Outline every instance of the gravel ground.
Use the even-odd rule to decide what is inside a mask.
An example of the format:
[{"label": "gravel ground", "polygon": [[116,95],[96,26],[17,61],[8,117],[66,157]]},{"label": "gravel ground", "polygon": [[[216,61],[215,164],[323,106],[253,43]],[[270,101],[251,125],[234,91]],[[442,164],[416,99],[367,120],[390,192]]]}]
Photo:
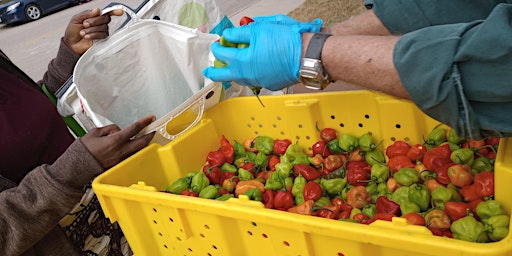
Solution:
[{"label": "gravel ground", "polygon": [[312,20],[316,18],[321,18],[324,22],[326,24],[334,23],[346,20],[353,16],[358,14],[365,10],[363,4],[363,0],[305,0],[304,3],[289,13],[289,16],[302,21],[308,21]]}]

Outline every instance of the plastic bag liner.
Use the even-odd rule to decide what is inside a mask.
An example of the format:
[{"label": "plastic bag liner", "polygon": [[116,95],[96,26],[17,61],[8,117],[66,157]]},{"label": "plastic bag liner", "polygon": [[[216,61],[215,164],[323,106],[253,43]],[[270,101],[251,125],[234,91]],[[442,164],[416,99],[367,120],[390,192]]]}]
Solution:
[{"label": "plastic bag liner", "polygon": [[[201,70],[212,64],[208,59],[210,51],[210,45],[219,36],[200,32],[198,30],[163,21],[140,19],[130,10],[120,5],[107,8],[102,11],[107,12],[113,9],[122,9],[131,16],[131,22],[106,39],[95,43],[79,60],[74,70],[73,79],[83,110],[92,121],[96,127],[103,126],[114,123],[123,128],[146,115],[154,114],[159,120],[178,107],[185,108],[184,102],[196,94],[206,93],[213,88],[213,83],[202,75]],[[221,93],[217,93],[217,97],[211,97],[206,100],[219,102]],[[176,112],[183,112],[182,108]]]}]

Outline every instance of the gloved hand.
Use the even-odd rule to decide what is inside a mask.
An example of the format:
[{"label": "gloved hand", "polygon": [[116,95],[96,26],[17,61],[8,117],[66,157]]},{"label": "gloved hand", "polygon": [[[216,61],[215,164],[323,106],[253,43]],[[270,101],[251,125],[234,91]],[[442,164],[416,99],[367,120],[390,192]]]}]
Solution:
[{"label": "gloved hand", "polygon": [[315,23],[309,23],[305,22],[291,25],[285,25],[267,22],[254,22],[248,25],[230,29],[226,29],[223,34],[224,38],[229,41],[235,43],[248,43],[250,47],[241,49],[220,46],[218,42],[213,43],[211,47],[212,52],[216,58],[226,63],[227,67],[219,68],[209,67],[203,70],[204,75],[214,81],[219,81],[223,82],[232,81],[242,85],[255,86],[260,86],[269,90],[276,91],[299,82],[298,75],[302,50],[302,43],[301,34],[307,32],[317,32],[321,26],[321,19]]},{"label": "gloved hand", "polygon": [[278,24],[285,25],[293,25],[308,24],[312,26],[312,30],[309,32],[318,32],[320,31],[323,24],[322,20],[317,18],[312,22],[302,22],[294,19],[286,15],[282,14],[276,14],[278,15],[264,16],[257,16],[252,19],[256,22],[262,22]]}]

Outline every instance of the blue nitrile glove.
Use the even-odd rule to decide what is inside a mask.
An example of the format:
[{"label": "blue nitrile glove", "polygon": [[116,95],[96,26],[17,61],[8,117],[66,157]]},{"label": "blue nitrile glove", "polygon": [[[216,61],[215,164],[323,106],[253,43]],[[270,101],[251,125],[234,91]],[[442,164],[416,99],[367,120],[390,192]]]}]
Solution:
[{"label": "blue nitrile glove", "polygon": [[204,75],[214,81],[233,81],[241,85],[256,86],[260,86],[272,91],[276,91],[299,82],[298,75],[302,50],[302,44],[301,33],[318,31],[320,25],[316,23],[301,23],[293,25],[285,25],[263,22],[254,22],[250,24],[236,28],[226,29],[223,34],[226,40],[235,43],[248,43],[250,47],[241,49],[221,46],[218,42],[213,43],[211,47],[212,52],[216,58],[226,63],[227,67],[221,68],[208,67],[202,71]]},{"label": "blue nitrile glove", "polygon": [[302,22],[294,19],[286,15],[282,14],[276,14],[278,15],[264,16],[257,16],[252,18],[256,22],[262,22],[279,24],[284,25],[295,25],[306,24],[310,24],[313,26],[311,31],[309,32],[318,32],[320,31],[323,24],[322,20],[318,18],[316,19],[312,22]]}]

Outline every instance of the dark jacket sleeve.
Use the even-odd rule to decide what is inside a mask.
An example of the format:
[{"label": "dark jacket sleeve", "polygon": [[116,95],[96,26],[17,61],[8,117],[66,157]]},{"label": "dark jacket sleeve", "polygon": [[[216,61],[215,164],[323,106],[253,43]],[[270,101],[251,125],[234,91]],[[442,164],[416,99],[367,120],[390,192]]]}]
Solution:
[{"label": "dark jacket sleeve", "polygon": [[366,0],[365,4],[371,4],[376,15],[393,34],[403,34],[423,28],[437,25],[446,24],[463,23],[485,19],[496,5],[512,1],[500,0],[440,0]]},{"label": "dark jacket sleeve", "polygon": [[67,80],[73,73],[74,67],[80,56],[72,51],[64,42],[61,37],[61,40],[58,52],[56,58],[52,59],[48,65],[48,69],[45,73],[42,80],[37,83],[40,85],[45,84],[49,91],[54,94]]},{"label": "dark jacket sleeve", "polygon": [[[437,120],[454,128],[460,136],[478,139],[487,136],[504,136],[508,137],[512,135],[512,115],[510,110],[512,106],[512,88],[509,83],[512,79],[510,68],[512,64],[512,42],[509,37],[512,33],[512,4],[497,4],[488,15],[484,4],[463,10],[460,14],[466,14],[470,17],[481,16],[481,19],[464,22],[460,18],[448,21],[445,14],[438,14],[441,18],[437,19],[434,11],[422,6],[432,1],[405,1],[391,0],[414,11],[404,14],[397,10],[407,10],[401,7],[394,11],[396,20],[383,13],[385,8],[392,12],[390,6],[397,7],[386,0],[386,5],[381,0],[375,1],[374,10],[384,18],[386,24],[395,32],[404,32],[394,49],[394,63],[403,84],[414,102],[423,112]],[[408,29],[399,24],[409,24],[402,20],[413,19],[412,16],[419,16],[417,24]],[[460,1],[443,1],[438,4],[444,6],[462,2]],[[469,6],[482,1],[462,1]],[[446,24],[434,25],[442,22]]]},{"label": "dark jacket sleeve", "polygon": [[56,227],[61,219],[65,216],[80,199],[84,192],[84,186],[104,170],[80,141],[76,140],[52,165],[43,165],[36,168],[27,175],[18,186],[0,192],[0,230],[8,235],[0,236],[0,255],[18,255],[34,245],[38,241]]}]

